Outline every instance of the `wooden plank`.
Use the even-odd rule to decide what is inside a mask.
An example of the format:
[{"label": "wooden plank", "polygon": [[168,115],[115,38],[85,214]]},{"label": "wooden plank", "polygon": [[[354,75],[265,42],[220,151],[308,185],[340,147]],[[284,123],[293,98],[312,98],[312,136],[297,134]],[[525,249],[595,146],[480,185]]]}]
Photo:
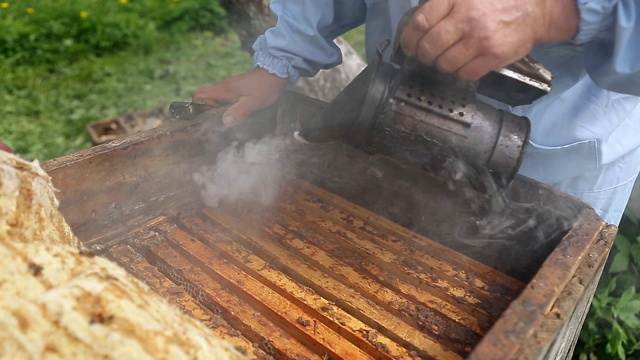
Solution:
[{"label": "wooden plank", "polygon": [[[356,234],[352,227],[345,227],[337,225],[316,211],[317,207],[310,208],[298,202],[295,195],[289,199],[278,204],[280,209],[295,220],[314,230],[326,238],[334,237],[340,242],[348,246],[352,246],[361,258],[380,269],[391,271],[393,278],[400,280],[407,284],[424,284],[423,289],[428,285],[428,292],[448,302],[455,302],[458,308],[483,322],[490,318],[494,319],[498,317],[506,304],[502,307],[493,305],[503,301],[484,301],[468,291],[469,285],[458,281],[449,282],[441,278],[428,269],[422,269],[415,264],[405,261],[405,254],[387,249]],[[408,262],[412,267],[407,266]]]},{"label": "wooden plank", "polygon": [[606,262],[607,257],[615,239],[617,227],[608,224],[601,233],[598,240],[589,250],[588,256],[584,257],[574,276],[562,291],[556,302],[538,326],[532,330],[531,336],[523,344],[516,358],[523,360],[539,358],[541,353],[545,353],[544,359],[571,359],[573,351],[578,339],[579,334]]},{"label": "wooden plank", "polygon": [[[173,282],[146,261],[143,256],[138,253],[128,245],[120,244],[109,250],[109,257],[132,274],[147,284],[155,291],[170,302],[177,305],[188,314],[208,325],[213,331],[215,335],[231,344],[241,353],[251,359],[257,359],[262,358],[267,355],[262,350],[254,348],[252,342],[245,338],[237,331],[233,329],[219,316],[212,312],[203,305],[197,302],[191,295],[187,293],[183,287]],[[124,243],[128,243],[125,239]]]},{"label": "wooden plank", "polygon": [[96,255],[108,255],[108,251],[115,246],[121,243],[127,244],[141,241],[150,233],[149,228],[159,222],[166,221],[167,218],[164,214],[156,217],[150,218],[147,216],[143,217],[144,221],[133,221],[129,226],[121,227],[115,227],[116,229],[107,234],[104,234],[100,237],[94,239],[83,241],[83,248],[88,251]]},{"label": "wooden plank", "polygon": [[435,340],[389,313],[353,290],[332,278],[327,274],[311,266],[272,242],[266,234],[246,224],[218,209],[207,208],[203,211],[210,219],[235,232],[234,241],[239,241],[250,247],[271,263],[276,264],[283,271],[300,283],[311,288],[322,296],[331,297],[336,304],[370,326],[402,345],[409,348],[423,358],[446,359],[461,359],[459,355],[440,344]]},{"label": "wooden plank", "polygon": [[[382,241],[387,246],[395,251],[400,251],[438,271],[447,277],[466,283],[472,282],[474,288],[485,293],[488,298],[493,298],[497,295],[511,297],[517,296],[524,287],[523,283],[482,263],[427,238],[405,227],[399,225],[389,220],[301,179],[296,179],[293,183],[307,194],[312,194],[321,198],[325,206],[332,206],[331,212],[334,218],[351,225],[355,232],[370,234],[368,238],[377,243]],[[428,248],[428,252],[422,251],[421,248]],[[305,201],[313,202],[312,198]]]},{"label": "wooden plank", "polygon": [[135,221],[144,222],[147,216],[157,216],[157,209],[169,208],[188,199],[197,197],[197,187],[177,186],[191,180],[189,175],[203,164],[203,151],[202,144],[194,141],[194,132],[201,124],[197,122],[188,122],[180,121],[171,123],[166,126],[83,150],[70,155],[48,161],[42,165],[50,176],[55,187],[63,191],[58,194],[60,201],[60,209],[76,235],[83,242],[120,230]]},{"label": "wooden plank", "polygon": [[226,258],[234,262],[234,264],[265,284],[304,310],[315,319],[324,323],[349,341],[370,354],[377,354],[376,358],[383,359],[409,359],[414,357],[409,351],[390,339],[346,312],[331,301],[319,295],[308,288],[300,285],[293,279],[278,270],[247,248],[229,238],[210,225],[195,217],[182,215],[179,219],[179,225],[209,246],[225,254]]},{"label": "wooden plank", "polygon": [[501,317],[469,356],[469,360],[498,359],[510,359],[516,356],[523,342],[527,339],[549,311],[575,273],[583,258],[587,255],[591,245],[600,239],[600,233],[605,225],[592,209],[585,209],[581,214],[578,221],[547,259],[542,267],[533,279],[524,290],[518,299],[514,300]]},{"label": "wooden plank", "polygon": [[349,342],[344,341],[337,333],[323,323],[317,321],[312,325],[312,317],[287,299],[230,262],[213,249],[198,241],[190,235],[172,224],[162,223],[157,226],[158,230],[171,242],[171,246],[178,251],[211,276],[215,278],[238,297],[251,304],[254,309],[260,312],[261,316],[276,324],[294,338],[316,353],[340,359],[369,359],[373,358]]},{"label": "wooden plank", "polygon": [[321,359],[321,355],[316,354],[297,341],[275,324],[261,315],[259,310],[231,292],[216,279],[212,278],[207,272],[195,265],[167,244],[167,240],[159,235],[155,238],[150,238],[140,245],[147,259],[157,268],[175,283],[181,286],[199,302],[204,304],[211,310],[227,321],[232,327],[241,332],[243,336],[255,343],[269,355],[279,358],[289,359],[299,357],[306,357],[310,359]]},{"label": "wooden plank", "polygon": [[[367,275],[362,274],[349,264],[335,259],[340,257],[335,255],[342,250],[345,254],[347,249],[338,249],[330,254],[313,245],[313,238],[308,238],[304,241],[296,237],[282,239],[281,243],[285,244],[289,250],[294,251],[303,259],[328,274],[341,278],[344,284],[356,290],[386,310],[436,339],[442,344],[462,355],[468,354],[481,337],[473,330],[481,331],[478,321],[454,306],[426,292],[421,292],[415,288],[405,289],[400,286],[393,286],[401,291],[386,287],[370,275],[378,273],[371,265],[365,265],[369,271]],[[422,294],[423,298],[422,303],[429,306],[422,305],[412,299],[420,298]],[[263,230],[268,233],[268,229]]]},{"label": "wooden plank", "polygon": [[491,323],[483,317],[479,320],[463,311],[454,304],[432,294],[413,284],[406,283],[369,262],[366,256],[362,256],[343,242],[335,240],[321,234],[314,234],[303,220],[298,221],[285,217],[271,214],[269,217],[276,223],[262,221],[261,229],[301,258],[340,280],[346,285],[357,290],[366,297],[376,302],[379,306],[437,338],[444,344],[462,354],[467,354],[479,339],[478,335],[487,330]]},{"label": "wooden plank", "polygon": [[61,211],[76,235],[83,242],[104,236],[136,222],[144,222],[148,217],[160,215],[158,209],[168,209],[192,201],[200,202],[199,187],[190,176],[204,166],[211,166],[216,154],[235,141],[252,139],[265,134],[275,123],[275,109],[264,110],[234,128],[227,128],[219,121],[225,109],[219,108],[207,112],[195,120],[173,120],[160,127],[106,143],[43,163],[43,167],[51,177],[55,188],[62,190],[58,194]]}]

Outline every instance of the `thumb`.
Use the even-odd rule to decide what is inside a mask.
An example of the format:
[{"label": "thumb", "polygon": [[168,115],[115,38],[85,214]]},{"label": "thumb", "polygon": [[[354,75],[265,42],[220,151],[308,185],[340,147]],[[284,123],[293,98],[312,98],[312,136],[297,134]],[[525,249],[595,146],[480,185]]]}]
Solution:
[{"label": "thumb", "polygon": [[249,116],[256,111],[262,108],[261,104],[254,98],[250,96],[242,96],[231,106],[227,110],[223,115],[222,119],[224,124],[229,127],[234,126],[245,120]]}]

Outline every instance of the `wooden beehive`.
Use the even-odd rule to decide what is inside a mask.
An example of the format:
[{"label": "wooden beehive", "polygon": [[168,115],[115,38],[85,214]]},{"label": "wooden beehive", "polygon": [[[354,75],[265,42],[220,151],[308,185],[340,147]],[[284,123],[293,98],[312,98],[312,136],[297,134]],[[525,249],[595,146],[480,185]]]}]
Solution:
[{"label": "wooden beehive", "polygon": [[[117,262],[198,319],[203,320],[250,358],[314,359],[424,359],[501,359],[569,356],[614,236],[616,227],[607,226],[592,210],[574,198],[524,177],[517,178],[510,190],[507,212],[518,214],[520,220],[534,219],[545,226],[509,227],[495,234],[477,234],[481,206],[471,204],[469,194],[438,178],[338,144],[298,148],[291,160],[295,169],[272,206],[258,205],[251,201],[221,203],[217,208],[206,207],[191,175],[203,166],[212,166],[216,154],[232,142],[263,136],[279,122],[281,130],[318,112],[322,104],[292,93],[270,110],[240,128],[201,136],[209,125],[207,120],[178,122],[43,164],[60,192],[61,210],[84,246]],[[351,179],[347,182],[335,180],[343,176]]]}]

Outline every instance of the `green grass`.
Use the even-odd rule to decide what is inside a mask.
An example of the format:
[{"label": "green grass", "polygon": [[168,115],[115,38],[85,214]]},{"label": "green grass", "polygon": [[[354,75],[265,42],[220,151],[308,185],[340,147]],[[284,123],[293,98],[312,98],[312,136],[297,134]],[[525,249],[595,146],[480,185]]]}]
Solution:
[{"label": "green grass", "polygon": [[360,55],[364,59],[366,59],[365,42],[365,29],[364,25],[354,29],[343,35],[343,39],[347,41]]},{"label": "green grass", "polygon": [[165,39],[147,53],[133,49],[102,57],[87,57],[60,67],[42,66],[10,66],[0,63],[0,140],[8,144],[16,153],[28,159],[46,160],[92,146],[84,125],[89,122],[154,107],[160,103],[189,99],[192,90],[205,85],[214,83],[224,78],[250,69],[252,65],[249,54],[241,50],[238,39],[234,35],[218,36],[206,32]]},{"label": "green grass", "polygon": [[[19,155],[28,159],[48,160],[91,146],[90,139],[85,129],[87,123],[157,106],[161,103],[189,99],[192,91],[199,87],[214,83],[226,77],[246,71],[252,67],[250,55],[240,49],[239,39],[233,34],[217,36],[209,32],[197,32],[182,36],[171,36],[150,49],[131,49],[100,57],[93,56],[83,57],[76,61],[66,61],[54,66],[47,64],[36,66],[16,66],[0,62],[0,141],[4,141]],[[344,36],[364,57],[364,28],[358,27]]]},{"label": "green grass", "polygon": [[[85,128],[86,123],[154,107],[161,103],[189,99],[192,90],[202,86],[214,83],[224,78],[250,69],[252,65],[250,55],[240,49],[239,41],[235,35],[216,36],[209,32],[198,32],[183,36],[175,36],[150,49],[130,49],[102,57],[90,56],[58,65],[24,66],[12,66],[0,62],[0,141],[4,141],[19,155],[28,159],[47,160],[92,146]],[[345,38],[364,56],[364,28],[360,27],[346,34]]]}]

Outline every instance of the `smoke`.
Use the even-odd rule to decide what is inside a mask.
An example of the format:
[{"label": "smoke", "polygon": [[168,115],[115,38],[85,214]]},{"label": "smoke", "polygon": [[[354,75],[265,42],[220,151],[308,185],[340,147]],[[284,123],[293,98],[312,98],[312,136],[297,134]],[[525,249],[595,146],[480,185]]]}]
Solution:
[{"label": "smoke", "polygon": [[450,245],[469,256],[526,282],[539,267],[560,240],[562,235],[573,225],[581,208],[579,203],[559,194],[554,193],[543,185],[532,180],[516,180],[509,189],[499,185],[488,170],[470,166],[460,159],[450,159],[442,176],[448,179],[447,186],[460,200],[461,204],[472,211],[456,211],[458,224],[447,237]]},{"label": "smoke", "polygon": [[291,172],[283,160],[283,155],[287,148],[287,141],[281,138],[273,137],[268,137],[252,141],[242,144],[235,142],[220,152],[217,156],[215,165],[203,168],[193,174],[193,180],[202,187],[201,194],[206,205],[210,207],[218,207],[221,201],[255,203],[266,207],[270,205],[277,199],[282,185]]},{"label": "smoke", "polygon": [[201,187],[201,193],[206,206],[217,207],[226,202],[269,207],[279,198],[282,189],[293,176],[307,180],[339,196],[499,270],[523,280],[530,278],[566,231],[572,226],[579,208],[565,198],[556,196],[552,191],[537,188],[540,184],[524,181],[516,182],[508,192],[498,185],[488,171],[472,167],[458,159],[450,159],[442,173],[430,175],[418,167],[403,165],[385,156],[368,154],[343,143],[301,144],[293,140],[270,136],[265,138],[244,143],[236,142],[218,151],[215,165],[200,168],[192,177]]},{"label": "smoke", "polygon": [[331,192],[446,246],[510,275],[525,281],[532,276],[568,229],[573,225],[581,208],[579,203],[557,193],[544,185],[528,179],[516,179],[510,188],[505,189],[497,184],[489,170],[473,167],[459,159],[450,158],[440,173],[429,173],[417,167],[403,164],[381,155],[371,155],[342,143],[303,146],[295,152],[296,174]]}]

